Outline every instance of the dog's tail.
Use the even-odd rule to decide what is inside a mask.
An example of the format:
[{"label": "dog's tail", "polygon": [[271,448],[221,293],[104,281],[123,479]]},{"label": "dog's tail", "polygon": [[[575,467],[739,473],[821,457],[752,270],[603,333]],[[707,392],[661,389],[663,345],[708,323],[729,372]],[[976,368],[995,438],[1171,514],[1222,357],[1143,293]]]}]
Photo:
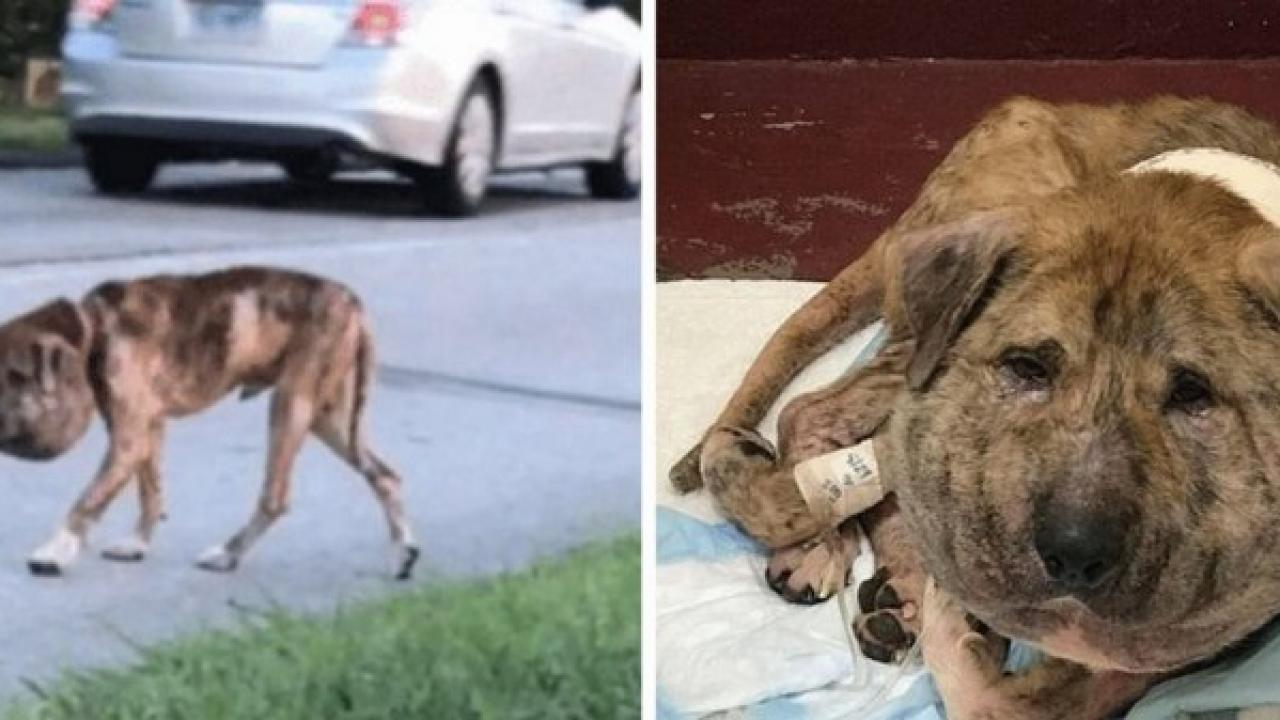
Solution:
[{"label": "dog's tail", "polygon": [[349,421],[350,425],[348,437],[354,452],[361,452],[363,447],[362,419],[369,388],[372,383],[375,366],[374,350],[372,336],[368,327],[361,321],[353,371],[354,377],[353,397]]}]

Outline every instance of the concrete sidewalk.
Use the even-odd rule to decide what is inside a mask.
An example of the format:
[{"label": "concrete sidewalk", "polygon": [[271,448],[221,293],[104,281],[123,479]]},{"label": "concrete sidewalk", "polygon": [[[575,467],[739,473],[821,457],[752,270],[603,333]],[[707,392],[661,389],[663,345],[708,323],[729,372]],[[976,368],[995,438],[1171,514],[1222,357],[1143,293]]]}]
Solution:
[{"label": "concrete sidewalk", "polygon": [[[210,201],[194,208],[171,194],[201,195],[198,185],[162,188],[157,199],[117,203],[82,194],[79,173],[0,173],[0,206],[18,210],[0,234],[0,317],[8,317],[57,295],[77,296],[100,281],[157,272],[191,272],[243,262],[303,268],[345,281],[364,297],[378,335],[380,368],[369,415],[373,445],[405,476],[407,506],[424,546],[419,584],[523,567],[532,559],[639,526],[639,221],[637,204],[603,205],[568,197],[563,203],[546,202],[533,180],[518,181],[508,198],[475,224],[388,219],[371,212],[336,216],[308,209],[279,213]],[[308,611],[403,588],[389,579],[385,526],[367,486],[316,442],[307,444],[297,466],[293,507],[232,576],[212,575],[193,568],[195,555],[246,520],[259,490],[265,454],[266,402],[227,400],[207,413],[171,424],[165,459],[169,520],[159,528],[154,554],[140,565],[112,565],[95,552],[128,530],[138,509],[133,489],[125,490],[91,538],[95,548],[64,579],[40,580],[27,575],[23,558],[52,529],[95,470],[106,443],[99,426],[71,453],[49,464],[0,459],[9,508],[0,536],[0,695],[13,693],[23,677],[46,681],[62,670],[125,661],[134,656],[130,643],[147,643],[231,620],[234,606],[276,603]],[[180,245],[186,233],[197,238],[217,227],[218,243]],[[149,238],[175,238],[165,252],[149,253]],[[209,186],[210,196],[230,192],[225,186]],[[524,181],[535,199],[521,202]]]}]

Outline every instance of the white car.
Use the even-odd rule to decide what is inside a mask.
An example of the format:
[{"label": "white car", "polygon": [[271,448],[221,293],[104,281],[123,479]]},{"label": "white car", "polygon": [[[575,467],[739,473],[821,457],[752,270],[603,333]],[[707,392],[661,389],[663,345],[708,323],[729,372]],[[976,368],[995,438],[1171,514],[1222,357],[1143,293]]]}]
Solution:
[{"label": "white car", "polygon": [[603,198],[634,198],[640,187],[640,73],[643,37],[637,24],[608,0],[76,0],[63,46],[65,64],[62,94],[74,138],[84,147],[87,169],[97,189],[109,193],[139,192],[148,187],[162,162],[215,158],[265,159],[280,162],[293,179],[316,182],[349,165],[388,167],[416,180],[430,206],[446,214],[471,214],[480,206],[492,171],[582,165],[592,194]]}]

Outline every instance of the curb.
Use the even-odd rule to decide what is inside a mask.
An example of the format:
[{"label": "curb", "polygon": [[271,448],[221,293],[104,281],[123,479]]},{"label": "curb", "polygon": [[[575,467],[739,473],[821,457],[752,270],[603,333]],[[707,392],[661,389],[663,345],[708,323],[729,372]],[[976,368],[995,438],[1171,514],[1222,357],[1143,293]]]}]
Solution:
[{"label": "curb", "polygon": [[82,156],[79,149],[74,147],[58,150],[6,150],[0,149],[0,170],[44,170],[65,169],[79,167],[82,163]]}]

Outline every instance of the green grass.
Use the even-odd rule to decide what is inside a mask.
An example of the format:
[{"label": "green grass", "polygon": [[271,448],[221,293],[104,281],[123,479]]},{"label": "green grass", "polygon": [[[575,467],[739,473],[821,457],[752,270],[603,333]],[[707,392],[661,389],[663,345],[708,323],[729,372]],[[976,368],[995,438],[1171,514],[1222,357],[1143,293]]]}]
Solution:
[{"label": "green grass", "polygon": [[638,538],[629,537],[587,548],[524,572],[486,581],[430,587],[347,608],[332,616],[303,618],[272,611],[239,630],[201,634],[146,650],[138,666],[69,676],[40,691],[43,698],[19,701],[0,714],[4,720],[73,718],[98,720],[295,719],[301,720],[454,718],[638,718],[640,713],[640,548]]},{"label": "green grass", "polygon": [[67,145],[67,135],[65,122],[61,116],[55,112],[0,108],[0,150],[21,150],[36,151],[61,149]]}]

